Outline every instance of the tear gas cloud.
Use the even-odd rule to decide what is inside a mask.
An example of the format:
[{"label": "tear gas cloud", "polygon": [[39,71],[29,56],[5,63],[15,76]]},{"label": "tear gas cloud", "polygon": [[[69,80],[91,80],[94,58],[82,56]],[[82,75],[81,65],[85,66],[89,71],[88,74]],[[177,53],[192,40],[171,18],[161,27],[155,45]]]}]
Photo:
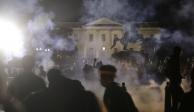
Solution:
[{"label": "tear gas cloud", "polygon": [[39,51],[39,53],[37,53],[37,59],[40,60],[36,63],[39,65],[43,65],[47,71],[50,67],[54,66],[54,62],[51,58],[53,54],[53,50],[57,49],[58,50],[65,50],[70,51],[75,49],[75,43],[69,38],[64,37],[59,35],[52,35],[51,37],[51,32],[55,29],[55,25],[53,21],[54,17],[54,13],[50,12],[46,12],[42,6],[40,4],[40,0],[4,0],[6,1],[2,1],[2,5],[1,9],[3,10],[2,13],[5,16],[9,18],[13,18],[16,20],[21,21],[25,21],[24,28],[23,26],[24,32],[24,37],[25,37],[23,41],[25,42],[25,45],[21,46],[24,47],[26,50],[31,48],[32,52],[28,52],[23,53],[23,56],[30,53],[37,51]]},{"label": "tear gas cloud", "polygon": [[[157,52],[163,47],[172,47],[176,45],[181,46],[185,54],[193,55],[194,51],[192,50],[194,46],[193,34],[191,36],[185,29],[191,30],[193,32],[193,22],[189,21],[194,17],[193,7],[193,2],[190,0],[175,1],[161,0],[150,0],[146,1],[126,0],[118,1],[120,0],[84,0],[83,7],[84,11],[81,20],[81,22],[85,23],[90,22],[103,17],[106,17],[121,23],[123,24],[123,28],[125,32],[129,32],[125,40],[129,42],[132,40],[138,41],[138,40],[142,41],[143,45],[149,44],[149,47],[144,49],[147,53],[153,57],[157,56]],[[112,62],[108,63],[115,65],[118,69],[117,81],[121,83],[121,82],[125,81],[129,91],[132,95],[137,105],[141,111],[150,112],[162,112],[164,108],[162,105],[164,105],[164,96],[165,78],[159,79],[163,81],[158,85],[157,83],[153,83],[157,79],[161,77],[157,74],[152,72],[152,73],[148,72],[149,66],[144,62],[145,58],[144,55],[138,56],[134,54],[138,61],[139,65],[143,65],[138,68],[134,66],[131,66],[124,72],[122,64]],[[152,39],[146,40],[142,39],[137,33],[136,28],[136,24],[139,23],[150,21],[153,22],[157,22],[163,24],[158,27],[162,28],[158,34],[154,35]],[[151,68],[157,66],[157,60],[151,60],[152,62]],[[142,75],[140,80],[137,73],[141,71],[143,72],[143,77]],[[166,12],[162,12],[164,7],[160,7],[165,3],[167,7],[165,11]],[[146,80],[150,83],[147,85],[142,85],[142,79],[144,83]],[[155,48],[153,53],[151,49]],[[181,22],[184,24],[179,24],[181,19]],[[169,19],[172,21],[165,21]],[[185,26],[184,23],[189,24]],[[96,88],[95,86],[90,88]],[[168,17],[168,13],[165,13],[170,12]],[[168,55],[166,54],[163,52],[164,55]]]},{"label": "tear gas cloud", "polygon": [[[46,71],[47,70],[56,64],[54,62],[51,58],[53,54],[53,49],[71,51],[75,50],[76,43],[68,37],[64,38],[63,36],[59,35],[51,35],[51,33],[56,27],[53,21],[55,16],[53,12],[46,12],[43,7],[39,5],[39,0],[4,0],[2,9],[6,12],[5,16],[17,18],[15,20],[22,20],[24,17],[26,22],[25,28],[26,30],[25,40],[27,48],[32,48],[33,50],[42,51],[49,48],[49,52],[39,52],[37,56],[38,64],[44,66]],[[137,22],[143,22],[150,19],[150,18],[154,18],[153,20],[158,20],[153,17],[158,14],[156,7],[161,4],[163,0],[150,0],[146,1],[126,0],[83,0],[83,12],[82,16],[80,20],[83,23],[87,23],[93,21],[102,17],[106,17],[119,22],[123,24],[125,31],[130,34],[126,37],[129,42],[133,38],[132,40],[142,40],[136,33],[136,28],[134,24]],[[135,60],[139,60],[137,62],[141,69],[136,66],[131,65],[119,64],[113,61],[107,60],[107,64],[112,64],[116,66],[118,70],[117,76],[116,80],[120,83],[125,82],[129,92],[132,96],[136,104],[139,109],[145,112],[162,112],[164,107],[160,106],[164,104],[164,91],[165,81],[159,85],[153,80],[156,75],[153,75],[146,72],[145,57],[139,54],[138,55],[134,54]],[[193,36],[186,35],[188,34],[180,29],[172,31],[167,28],[163,27],[160,33],[156,35],[154,35],[153,44],[158,50],[166,42],[178,44],[189,52],[194,52],[190,50],[192,46],[193,49]],[[81,80],[86,89],[93,90],[102,102],[103,89],[100,85],[98,79],[98,73],[96,69],[93,75],[94,75],[94,80],[88,80],[84,79],[84,75],[80,69],[75,71],[76,73],[75,77],[70,77],[76,79]],[[183,0],[184,2],[180,6],[182,7],[174,13],[172,19],[177,17],[186,20],[194,17],[192,8],[193,8],[192,0]],[[139,75],[140,69],[143,74],[141,79],[149,81],[147,85],[142,85]],[[121,70],[125,67],[123,66],[128,66],[125,70]],[[166,19],[166,16],[162,17]],[[156,21],[160,23],[160,20]],[[75,60],[76,62],[81,60]],[[168,1],[164,0],[164,2]],[[176,24],[176,22],[172,25]]]},{"label": "tear gas cloud", "polygon": [[131,0],[121,0],[123,1],[115,0],[83,0],[83,9],[84,9],[82,18],[81,19],[82,22],[90,22],[92,21],[100,18],[103,17],[112,18],[110,19],[117,20],[123,22],[134,22],[132,21],[140,22],[146,19],[147,16],[151,16],[150,17],[154,15],[154,11],[152,5],[157,4],[157,2],[160,0],[148,0],[148,2],[144,2],[148,5],[145,5],[141,4],[141,1]]}]

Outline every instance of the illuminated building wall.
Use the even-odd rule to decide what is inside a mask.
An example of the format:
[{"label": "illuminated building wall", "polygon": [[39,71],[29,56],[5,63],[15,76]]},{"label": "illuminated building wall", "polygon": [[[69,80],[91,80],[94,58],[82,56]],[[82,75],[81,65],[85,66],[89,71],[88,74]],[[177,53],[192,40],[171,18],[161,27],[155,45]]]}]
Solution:
[{"label": "illuminated building wall", "polygon": [[[123,50],[123,45],[118,41],[115,46],[111,49],[111,47],[113,44],[114,38],[118,38],[121,39],[124,35],[123,25],[117,22],[111,20],[107,18],[102,18],[84,25],[80,25],[75,27],[72,27],[72,37],[77,43],[78,53],[80,54],[80,58],[90,59],[99,58],[97,59],[110,58],[113,53],[118,52]],[[151,37],[153,37],[153,35],[160,32],[160,29],[161,28],[153,26],[155,27],[150,26],[150,23],[140,23],[138,30],[138,33],[143,36],[144,39]],[[142,42],[136,41],[138,42],[129,42],[127,46],[127,49],[131,49],[134,51],[142,51]]]},{"label": "illuminated building wall", "polygon": [[123,47],[120,42],[117,42],[116,46],[115,47],[111,49],[111,47],[113,44],[114,37],[115,38],[122,38],[122,37],[124,33],[122,26],[123,25],[106,18],[102,18],[98,20],[87,24],[78,28],[74,28],[73,31],[73,36],[76,41],[77,41],[78,45],[77,44],[79,53],[84,57],[82,58],[92,59],[97,58],[101,59],[110,57],[112,53],[116,52],[121,51]]}]

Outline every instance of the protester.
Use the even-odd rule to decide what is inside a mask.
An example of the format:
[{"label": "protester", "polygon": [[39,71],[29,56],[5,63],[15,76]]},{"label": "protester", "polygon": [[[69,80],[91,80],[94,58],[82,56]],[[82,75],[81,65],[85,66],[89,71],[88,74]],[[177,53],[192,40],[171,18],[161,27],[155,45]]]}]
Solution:
[{"label": "protester", "polygon": [[16,77],[10,84],[8,88],[9,93],[17,99],[21,101],[23,101],[27,96],[33,92],[40,91],[42,89],[46,88],[46,86],[43,80],[39,77],[34,74],[33,71],[35,61],[33,56],[28,55],[24,57],[22,61],[23,69],[23,73]]},{"label": "protester", "polygon": [[178,111],[182,101],[184,92],[183,93],[183,89],[181,87],[181,80],[182,78],[180,70],[180,57],[182,50],[179,46],[175,46],[173,50],[173,52],[169,59],[168,59],[164,68],[165,68],[163,72],[167,77],[170,81],[167,86],[166,91],[166,96],[168,96],[168,99],[167,97],[165,103],[169,105],[166,105],[166,108],[165,108],[167,112],[176,112]]},{"label": "protester", "polygon": [[100,110],[97,102],[93,94],[84,90],[84,88],[79,81],[69,79],[64,77],[61,72],[60,70],[54,68],[54,69],[49,70],[48,74],[49,86],[48,88],[39,92],[32,94],[26,99],[25,104],[27,112],[99,112]]},{"label": "protester", "polygon": [[127,92],[125,87],[120,87],[118,83],[114,82],[114,80],[116,76],[116,71],[117,71],[115,67],[111,65],[103,65],[99,68],[100,76],[100,81],[103,87],[105,87],[105,91],[103,100],[106,107],[108,111],[109,112],[138,112],[137,108],[136,107],[133,102],[132,98],[131,97]]}]

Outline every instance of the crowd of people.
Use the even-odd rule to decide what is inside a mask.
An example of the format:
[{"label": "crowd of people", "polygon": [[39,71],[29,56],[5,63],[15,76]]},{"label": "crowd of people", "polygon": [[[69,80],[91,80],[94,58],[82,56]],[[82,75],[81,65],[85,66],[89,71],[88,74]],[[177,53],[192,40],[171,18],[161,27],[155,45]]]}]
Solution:
[{"label": "crowd of people", "polygon": [[33,72],[35,61],[32,56],[25,56],[22,61],[23,68],[23,72],[14,79],[7,85],[6,72],[4,71],[3,64],[1,65],[0,70],[0,101],[1,109],[6,112],[100,112],[101,110],[99,106],[98,101],[96,97],[92,92],[88,91],[86,91],[80,82],[76,80],[72,80],[65,77],[63,75],[60,69],[56,68],[54,68],[50,69],[46,74],[49,82],[49,86],[47,87],[45,82],[42,77],[45,77],[45,72],[41,72],[39,73],[44,73],[39,76],[35,75]]},{"label": "crowd of people", "polygon": [[[86,90],[82,85],[80,81],[67,78],[64,76],[60,69],[56,68],[50,69],[47,73],[43,72],[43,68],[41,69],[42,73],[39,77],[33,73],[33,69],[35,62],[34,58],[30,56],[24,56],[22,63],[24,71],[14,79],[8,84],[7,83],[6,73],[4,70],[4,66],[2,62],[0,62],[0,108],[5,112],[102,112],[102,109],[97,98],[93,92]],[[175,47],[172,55],[167,62],[166,67],[164,72],[169,81],[166,87],[165,102],[165,112],[194,112],[194,106],[192,106],[194,99],[194,89],[187,93],[184,92],[180,85],[182,78],[180,72],[180,61],[181,47]],[[100,77],[100,81],[101,85],[105,88],[103,99],[104,104],[106,108],[107,112],[139,112],[130,94],[128,93],[124,83],[122,83],[122,87],[115,81],[117,70],[113,65],[103,65],[101,62],[98,68]],[[192,81],[191,88],[194,88],[194,66],[191,73],[190,73]],[[42,77],[46,77],[49,82],[48,87]]]}]

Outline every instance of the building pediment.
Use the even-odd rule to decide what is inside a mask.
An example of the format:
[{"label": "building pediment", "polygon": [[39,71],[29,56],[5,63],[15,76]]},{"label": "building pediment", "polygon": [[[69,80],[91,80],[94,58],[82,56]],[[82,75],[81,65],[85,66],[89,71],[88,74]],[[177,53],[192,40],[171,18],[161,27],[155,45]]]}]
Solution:
[{"label": "building pediment", "polygon": [[114,26],[119,27],[117,26],[122,27],[122,24],[119,23],[111,20],[107,18],[101,18],[97,20],[89,23],[85,25],[88,26],[101,26],[99,27],[104,26]]}]

